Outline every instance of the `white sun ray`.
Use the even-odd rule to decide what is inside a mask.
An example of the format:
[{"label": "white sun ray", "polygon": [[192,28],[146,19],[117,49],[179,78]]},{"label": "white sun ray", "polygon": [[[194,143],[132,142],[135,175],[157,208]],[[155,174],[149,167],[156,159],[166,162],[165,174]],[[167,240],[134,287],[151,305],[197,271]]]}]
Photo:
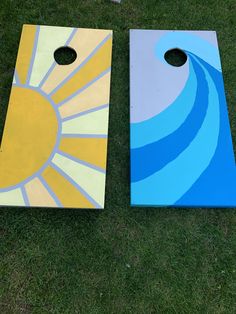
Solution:
[{"label": "white sun ray", "polygon": [[105,182],[105,173],[103,173],[81,164],[59,154],[56,154],[53,159],[52,162],[57,166],[86,191],[100,206],[104,206]]},{"label": "white sun ray", "polygon": [[54,62],[54,51],[58,48],[65,45],[66,42],[70,36],[74,29],[65,27],[54,27],[40,26],[40,30],[35,58],[31,75],[30,82],[30,86],[38,86],[44,77],[51,66]]},{"label": "white sun ray", "polygon": [[95,111],[85,115],[80,116],[62,123],[62,134],[107,134],[108,130],[109,109],[108,107],[101,110]]},{"label": "white sun ray", "polygon": [[26,205],[24,199],[23,195],[20,188],[19,188],[9,191],[5,192],[1,192],[0,195],[0,204],[3,206],[24,206]]}]

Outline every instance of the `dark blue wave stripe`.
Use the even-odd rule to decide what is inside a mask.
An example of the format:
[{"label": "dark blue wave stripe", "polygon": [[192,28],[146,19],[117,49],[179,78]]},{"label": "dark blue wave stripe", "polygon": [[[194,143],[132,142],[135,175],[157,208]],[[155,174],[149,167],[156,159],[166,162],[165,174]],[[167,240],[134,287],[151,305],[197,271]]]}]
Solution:
[{"label": "dark blue wave stripe", "polygon": [[136,182],[142,180],[160,170],[173,160],[178,157],[179,154],[187,148],[195,137],[203,122],[205,117],[208,105],[208,84],[203,70],[196,60],[189,54],[195,72],[197,77],[197,89],[195,101],[192,109],[185,121],[176,131],[160,140],[157,141],[139,148],[131,149],[131,182]]},{"label": "dark blue wave stripe", "polygon": [[185,194],[176,202],[175,206],[205,206],[236,207],[236,173],[235,160],[231,135],[230,127],[224,88],[222,73],[218,71],[199,57],[195,56],[208,72],[210,75],[216,87],[218,93],[220,110],[220,126],[218,144],[214,155],[209,165],[201,175],[199,178]]}]

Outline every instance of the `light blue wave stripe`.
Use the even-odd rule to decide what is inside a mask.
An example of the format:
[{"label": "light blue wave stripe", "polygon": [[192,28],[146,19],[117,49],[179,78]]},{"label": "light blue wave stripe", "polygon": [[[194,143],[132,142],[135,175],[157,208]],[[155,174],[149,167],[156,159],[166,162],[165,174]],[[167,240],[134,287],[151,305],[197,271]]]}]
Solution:
[{"label": "light blue wave stripe", "polygon": [[175,48],[179,48],[183,50],[186,50],[195,54],[218,70],[218,71],[222,71],[221,66],[219,53],[218,48],[213,45],[207,41],[195,35],[187,33],[184,31],[172,31],[167,33],[167,34],[160,38],[155,48],[155,55],[163,62],[167,63],[164,58],[165,52],[171,49]]},{"label": "light blue wave stripe", "polygon": [[218,93],[212,79],[203,66],[202,66],[209,86],[208,107],[206,115],[202,126],[194,139],[191,143],[177,158],[162,169],[144,180],[131,184],[131,201],[132,205],[139,205],[143,204],[148,205],[174,205],[191,187],[209,165],[217,147],[220,124],[220,114]]},{"label": "light blue wave stripe", "polygon": [[190,58],[189,58],[189,78],[188,78],[184,88],[180,94],[173,103],[169,106],[163,111],[157,115],[149,119],[142,122],[137,123],[133,123],[130,125],[131,131],[131,148],[137,148],[151,143],[157,141],[170,134],[177,130],[180,126],[184,122],[191,111],[193,107],[196,95],[197,89],[197,79],[195,71]]}]

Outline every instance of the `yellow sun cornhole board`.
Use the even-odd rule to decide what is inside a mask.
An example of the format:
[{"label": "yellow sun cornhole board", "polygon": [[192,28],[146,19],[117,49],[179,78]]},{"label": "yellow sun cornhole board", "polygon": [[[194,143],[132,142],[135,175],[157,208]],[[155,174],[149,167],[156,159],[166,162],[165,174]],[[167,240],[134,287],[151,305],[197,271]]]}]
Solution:
[{"label": "yellow sun cornhole board", "polygon": [[[112,31],[105,30],[29,25],[24,25],[22,32],[8,109],[0,150],[0,205],[17,206],[28,206],[83,208],[104,208],[108,127],[109,103],[112,42]],[[59,47],[68,46],[74,49],[78,55],[76,59],[71,65],[58,65],[54,59],[54,53]]]}]

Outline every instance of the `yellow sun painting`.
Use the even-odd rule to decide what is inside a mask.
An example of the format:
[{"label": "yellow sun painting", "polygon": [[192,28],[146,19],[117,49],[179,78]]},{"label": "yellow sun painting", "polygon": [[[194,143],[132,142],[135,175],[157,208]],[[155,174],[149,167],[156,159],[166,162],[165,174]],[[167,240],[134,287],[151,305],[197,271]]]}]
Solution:
[{"label": "yellow sun painting", "polygon": [[[0,150],[0,205],[17,206],[29,206],[83,208],[104,208],[108,128],[112,41],[112,31],[105,30],[59,27],[31,25],[24,25],[21,37],[13,82],[5,125]],[[69,46],[77,52],[77,59],[70,65],[58,65],[54,59],[54,52],[60,47]]]}]

